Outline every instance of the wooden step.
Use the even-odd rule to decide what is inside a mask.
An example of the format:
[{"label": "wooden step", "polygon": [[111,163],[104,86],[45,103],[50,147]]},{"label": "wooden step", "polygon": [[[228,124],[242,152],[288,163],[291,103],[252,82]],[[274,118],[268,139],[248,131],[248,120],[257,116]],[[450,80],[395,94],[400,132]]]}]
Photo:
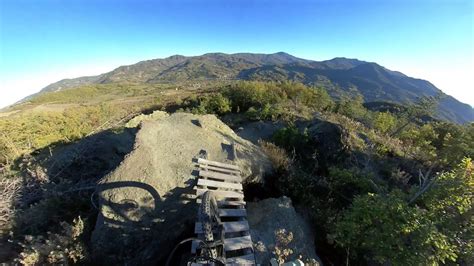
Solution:
[{"label": "wooden step", "polygon": [[239,175],[240,173],[240,171],[228,169],[220,168],[212,166],[203,165],[199,165],[200,170],[201,169],[210,170],[222,173],[235,175]]},{"label": "wooden step", "polygon": [[226,174],[224,173],[220,173],[209,171],[204,170],[200,170],[199,172],[199,176],[204,177],[216,179],[224,181],[239,182],[239,184],[242,180],[240,176]]},{"label": "wooden step", "polygon": [[198,181],[197,185],[212,187],[230,189],[241,190],[243,189],[242,184],[232,183],[216,181],[199,178]]},{"label": "wooden step", "polygon": [[[243,206],[243,207],[247,204],[245,203],[247,202],[238,200],[232,201],[218,200],[217,203],[219,207],[228,206]],[[201,199],[199,198],[195,200],[197,204],[201,204]]]},{"label": "wooden step", "polygon": [[[247,221],[236,221],[234,222],[224,222],[222,223],[224,230],[225,233],[236,232],[249,231],[249,225]],[[202,226],[200,222],[196,222],[195,225],[195,233],[198,234],[203,233]]]},{"label": "wooden step", "polygon": [[218,205],[219,207],[228,206],[240,206],[245,207],[246,203],[245,201],[218,201]]},{"label": "wooden step", "polygon": [[201,164],[214,166],[222,168],[231,169],[235,170],[240,171],[238,166],[224,163],[213,161],[208,160],[200,158],[198,158],[198,163]]},{"label": "wooden step", "polygon": [[218,199],[221,198],[235,198],[242,199],[244,198],[244,194],[240,192],[231,191],[213,190],[197,188],[196,187],[194,188],[196,191],[196,195],[199,197],[207,191],[212,191],[213,195]]},{"label": "wooden step", "polygon": [[253,254],[249,254],[237,257],[227,258],[226,261],[226,265],[254,265],[256,264],[254,254],[252,253]]},{"label": "wooden step", "polygon": [[242,249],[247,248],[253,248],[251,238],[250,236],[242,236],[244,237],[239,237],[224,239],[224,246],[226,251],[230,251]]},{"label": "wooden step", "polygon": [[246,210],[244,209],[219,209],[219,216],[222,217],[246,217]]},{"label": "wooden step", "polygon": [[[253,245],[250,236],[242,236],[244,237],[240,237],[224,239],[224,247],[226,251],[230,251],[243,249],[248,248],[253,248]],[[191,253],[195,254],[199,246],[200,241],[194,240],[192,242]]]}]

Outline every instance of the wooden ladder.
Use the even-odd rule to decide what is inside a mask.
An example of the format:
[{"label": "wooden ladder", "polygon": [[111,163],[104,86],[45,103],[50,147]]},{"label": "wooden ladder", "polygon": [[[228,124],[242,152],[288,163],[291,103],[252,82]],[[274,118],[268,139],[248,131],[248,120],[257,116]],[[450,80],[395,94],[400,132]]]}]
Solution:
[{"label": "wooden ladder", "polygon": [[[197,162],[199,169],[199,174],[196,189],[197,203],[201,204],[201,197],[206,191],[211,190],[216,198],[219,209],[219,215],[223,224],[224,232],[224,247],[226,258],[226,265],[256,265],[255,260],[253,247],[248,224],[243,191],[239,167],[234,165],[218,162],[208,160],[199,158]],[[195,232],[200,239],[203,239],[202,228],[200,223],[196,221],[195,228]],[[194,255],[199,247],[198,241],[193,241],[192,246],[192,252]]]}]

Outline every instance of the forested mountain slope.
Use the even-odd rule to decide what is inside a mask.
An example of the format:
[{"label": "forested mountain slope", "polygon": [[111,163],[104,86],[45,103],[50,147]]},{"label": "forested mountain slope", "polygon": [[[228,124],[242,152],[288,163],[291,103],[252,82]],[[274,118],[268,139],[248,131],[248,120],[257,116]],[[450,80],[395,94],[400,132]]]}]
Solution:
[{"label": "forested mountain slope", "polygon": [[[187,57],[179,55],[172,56],[164,59],[157,59],[139,62],[133,65],[119,67],[110,72],[96,76],[62,80],[44,88],[41,92],[56,91],[91,84],[126,83],[168,83],[199,80],[249,80],[282,81],[287,80],[296,81],[325,88],[336,98],[346,93],[352,94],[359,93],[363,95],[366,102],[377,101],[387,101],[397,103],[414,103],[419,97],[428,96],[433,96],[443,93],[428,81],[409,77],[399,72],[389,70],[375,63],[366,62],[355,59],[339,58],[320,62],[302,59],[282,52],[273,54],[263,54],[241,53],[235,54],[211,53],[200,56]],[[459,123],[466,123],[474,120],[474,111],[472,107],[457,100],[446,94],[440,101],[438,112],[439,118]]]}]

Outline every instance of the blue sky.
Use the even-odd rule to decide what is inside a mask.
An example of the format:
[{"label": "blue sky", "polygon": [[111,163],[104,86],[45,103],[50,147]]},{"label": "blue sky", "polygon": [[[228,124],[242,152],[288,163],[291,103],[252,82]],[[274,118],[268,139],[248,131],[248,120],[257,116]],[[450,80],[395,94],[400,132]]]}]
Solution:
[{"label": "blue sky", "polygon": [[270,53],[282,51],[307,59],[322,60],[340,56],[376,62],[391,69],[419,78],[427,79],[444,91],[474,106],[474,35],[473,0],[389,0],[355,1],[331,0],[301,1],[295,0],[251,1],[247,0],[221,1],[206,1],[80,0],[0,0],[0,107],[10,104],[60,79],[99,74],[125,64],[132,64],[141,60],[166,57],[174,54],[197,55],[209,52],[253,52]]}]

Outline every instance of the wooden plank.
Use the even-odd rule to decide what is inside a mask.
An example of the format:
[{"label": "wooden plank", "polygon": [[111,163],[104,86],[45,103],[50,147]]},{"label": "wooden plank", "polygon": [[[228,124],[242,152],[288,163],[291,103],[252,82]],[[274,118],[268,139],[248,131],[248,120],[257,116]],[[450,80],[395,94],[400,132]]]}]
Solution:
[{"label": "wooden plank", "polygon": [[219,209],[219,216],[222,217],[245,217],[247,216],[246,211],[245,209]]},{"label": "wooden plank", "polygon": [[205,189],[195,188],[197,197],[198,196],[200,196],[203,194],[207,191],[212,191],[214,196],[217,198],[237,198],[242,199],[244,198],[244,194],[240,192],[230,191],[212,190]]},{"label": "wooden plank", "polygon": [[218,205],[219,207],[226,206],[241,206],[245,207],[246,203],[245,201],[218,201]]},{"label": "wooden plank", "polygon": [[200,178],[198,181],[197,185],[213,187],[220,188],[230,189],[241,190],[243,189],[242,184],[232,183],[224,182],[209,180],[204,179]]},{"label": "wooden plank", "polygon": [[[242,249],[247,248],[253,248],[252,242],[250,236],[242,236],[244,237],[240,237],[224,239],[224,248],[226,251],[230,251]],[[192,240],[191,254],[195,254],[201,242],[196,240]]]},{"label": "wooden plank", "polygon": [[240,176],[236,176],[227,174],[220,173],[208,171],[204,171],[200,170],[199,172],[199,176],[204,177],[216,179],[224,181],[226,181],[241,182],[242,180]]},{"label": "wooden plank", "polygon": [[212,166],[204,165],[200,165],[198,166],[202,169],[216,171],[221,172],[227,174],[239,175],[240,173],[240,171],[228,169],[220,168]]},{"label": "wooden plank", "polygon": [[[236,200],[232,201],[218,200],[217,203],[219,207],[226,206],[245,206],[246,204],[246,202],[244,201]],[[196,203],[199,204],[201,203],[201,199],[199,197],[197,200],[196,198]]]},{"label": "wooden plank", "polygon": [[247,231],[249,230],[249,226],[248,221],[244,220],[245,221],[226,222],[223,222],[224,231],[227,232],[236,232]]},{"label": "wooden plank", "polygon": [[[222,222],[224,230],[225,233],[236,232],[249,231],[249,225],[247,221],[237,221],[233,222]],[[196,222],[195,225],[195,233],[198,234],[203,233],[202,226],[200,222]]]},{"label": "wooden plank", "polygon": [[234,265],[255,265],[255,258],[253,253],[251,254],[249,254],[237,257],[227,258],[226,261],[226,266],[227,264]]},{"label": "wooden plank", "polygon": [[247,248],[253,248],[251,238],[250,236],[242,236],[244,237],[239,237],[224,239],[224,247],[226,251],[230,251],[242,249]]},{"label": "wooden plank", "polygon": [[198,163],[203,164],[205,164],[219,167],[224,168],[230,169],[239,170],[239,167],[235,165],[228,164],[214,161],[206,160],[207,159],[198,158]]}]

